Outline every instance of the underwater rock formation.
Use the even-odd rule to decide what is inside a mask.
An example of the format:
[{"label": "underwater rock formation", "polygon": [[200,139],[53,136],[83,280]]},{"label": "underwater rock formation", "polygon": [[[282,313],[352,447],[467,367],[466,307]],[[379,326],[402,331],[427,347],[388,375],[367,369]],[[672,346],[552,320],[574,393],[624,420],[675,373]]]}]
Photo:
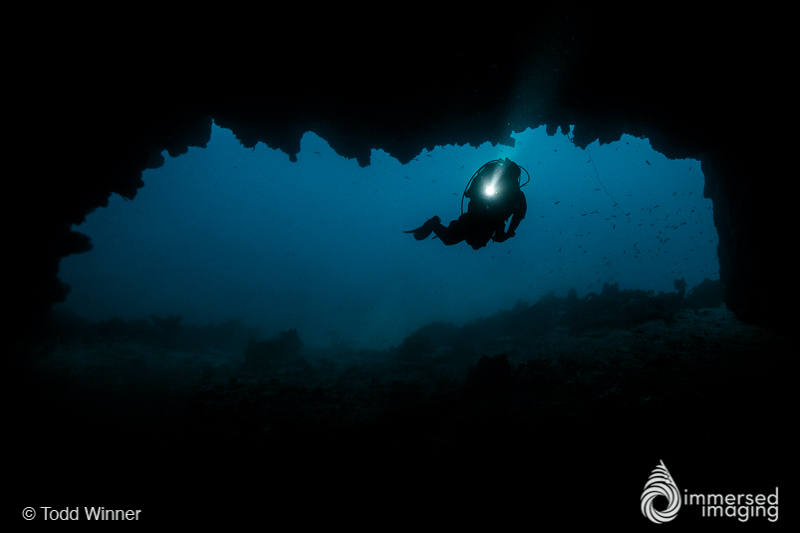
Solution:
[{"label": "underwater rock formation", "polygon": [[721,280],[711,281],[706,277],[701,283],[694,287],[689,295],[686,299],[687,306],[695,310],[702,308],[710,308],[717,307],[724,302],[725,294],[725,287]]},{"label": "underwater rock formation", "polygon": [[[71,82],[24,106],[26,120],[16,121],[25,145],[16,157],[39,162],[35,179],[16,179],[9,194],[31,210],[32,223],[9,232],[10,274],[17,289],[6,304],[13,310],[12,332],[44,319],[53,302],[64,300],[67,290],[57,279],[60,258],[89,248],[89,240],[70,229],[115,193],[131,199],[142,185],[142,170],[162,166],[164,149],[173,157],[209,142],[212,121],[231,130],[246,148],[261,141],[296,158],[303,133],[312,129],[338,153],[368,165],[371,149],[382,149],[405,164],[425,148],[450,144],[514,143],[509,133],[545,125],[550,134],[575,124],[573,141],[579,146],[615,141],[624,133],[648,138],[654,149],[671,158],[699,158],[706,179],[705,196],[714,200],[714,218],[719,237],[720,276],[725,285],[727,306],[743,319],[767,325],[788,324],[789,320],[779,309],[782,280],[792,275],[790,250],[762,237],[788,232],[791,197],[768,185],[785,173],[785,147],[793,135],[764,135],[765,124],[779,124],[786,115],[792,84],[787,81],[790,45],[783,44],[772,13],[754,10],[685,14],[682,10],[630,11],[605,5],[585,6],[568,3],[538,8],[522,25],[500,24],[493,38],[465,39],[462,25],[441,24],[437,21],[395,21],[396,33],[384,25],[336,24],[303,34],[303,44],[287,44],[283,32],[272,35],[257,22],[220,23],[172,24],[132,49],[125,34],[97,36],[98,28],[67,25],[46,34],[59,48],[31,70],[9,76],[21,80],[21,93],[35,94],[69,63]],[[87,53],[79,42],[104,42],[104,50],[120,50],[120,57]],[[741,35],[771,27],[771,39],[741,39]],[[299,61],[300,46],[317,51]],[[411,42],[406,32],[411,23],[417,30]],[[208,28],[213,28],[214,46],[208,46]]]},{"label": "underwater rock formation", "polygon": [[281,367],[302,367],[308,365],[299,354],[303,345],[296,328],[279,332],[279,337],[261,342],[257,342],[251,338],[248,347],[244,350],[245,363],[252,368],[262,370]]}]

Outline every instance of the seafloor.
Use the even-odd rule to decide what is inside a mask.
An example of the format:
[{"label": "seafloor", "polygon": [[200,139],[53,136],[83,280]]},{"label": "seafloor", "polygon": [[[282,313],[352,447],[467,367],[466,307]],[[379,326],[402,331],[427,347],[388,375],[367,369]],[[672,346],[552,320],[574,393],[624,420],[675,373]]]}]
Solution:
[{"label": "seafloor", "polygon": [[708,492],[769,492],[786,479],[794,425],[793,374],[788,362],[797,355],[788,336],[740,322],[724,306],[684,310],[611,328],[504,328],[491,321],[477,321],[460,328],[439,322],[428,326],[391,351],[375,352],[334,346],[324,351],[303,350],[255,365],[242,354],[215,349],[184,351],[161,347],[127,336],[51,335],[14,347],[19,357],[10,388],[6,457],[24,469],[8,479],[23,505],[86,505],[143,509],[143,517],[235,521],[242,515],[277,516],[301,500],[309,512],[356,513],[369,504],[407,517],[425,511],[457,522],[478,514],[498,518],[523,513],[533,524],[548,517],[563,523],[632,523],[644,520],[638,501],[651,470],[663,460],[679,487]]}]

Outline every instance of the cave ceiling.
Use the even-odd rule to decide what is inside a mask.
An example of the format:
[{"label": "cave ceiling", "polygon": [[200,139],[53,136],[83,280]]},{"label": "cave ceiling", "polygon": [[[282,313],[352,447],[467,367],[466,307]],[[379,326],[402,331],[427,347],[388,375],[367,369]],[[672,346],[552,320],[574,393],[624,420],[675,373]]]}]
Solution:
[{"label": "cave ceiling", "polygon": [[[706,195],[715,201],[715,223],[720,234],[721,276],[729,291],[729,305],[743,318],[767,322],[781,273],[790,271],[781,250],[770,247],[757,236],[785,222],[786,211],[775,206],[760,179],[778,174],[766,154],[781,150],[782,135],[769,135],[787,115],[781,113],[784,61],[777,37],[759,41],[765,18],[747,14],[700,14],[695,11],[626,11],[605,6],[583,7],[570,6],[529,10],[522,13],[476,13],[470,20],[414,14],[354,15],[344,24],[342,14],[307,13],[308,18],[296,16],[254,17],[246,12],[206,16],[204,22],[144,16],[127,30],[73,28],[66,39],[52,41],[51,54],[41,59],[25,83],[48,95],[29,99],[25,136],[56,138],[40,173],[46,178],[21,182],[19,195],[35,198],[38,225],[28,233],[18,232],[16,245],[27,250],[15,268],[27,295],[18,301],[21,318],[39,314],[66,294],[56,277],[60,257],[90,248],[87,240],[71,228],[95,208],[105,206],[112,191],[134,199],[144,170],[162,165],[164,149],[173,157],[209,142],[212,121],[232,131],[246,148],[262,142],[295,160],[303,134],[310,130],[324,138],[337,153],[368,166],[371,150],[381,149],[404,163],[436,145],[498,143],[514,144],[510,134],[546,124],[548,133],[574,125],[574,142],[580,146],[617,141],[623,133],[649,138],[653,148],[671,158],[701,159],[706,180]],[[26,150],[42,150],[28,139]]]}]

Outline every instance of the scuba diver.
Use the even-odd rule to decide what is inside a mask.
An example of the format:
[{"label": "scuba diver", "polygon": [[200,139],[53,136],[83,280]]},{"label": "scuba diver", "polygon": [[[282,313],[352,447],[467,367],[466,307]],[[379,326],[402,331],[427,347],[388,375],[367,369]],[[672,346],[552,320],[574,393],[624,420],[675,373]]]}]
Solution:
[{"label": "scuba diver", "polygon": [[[439,216],[434,216],[417,229],[407,231],[403,233],[412,233],[417,240],[425,240],[432,232],[446,245],[453,245],[465,240],[475,250],[482,248],[491,240],[500,243],[516,235],[515,231],[526,214],[527,208],[526,199],[520,188],[530,182],[530,176],[526,170],[507,158],[490,161],[478,169],[467,184],[461,200],[461,215],[457,220],[453,220],[448,227],[442,226]],[[524,184],[520,184],[521,169],[525,171],[529,178]],[[467,212],[463,212],[463,197],[470,199]],[[505,228],[505,221],[512,216],[507,232]]]}]

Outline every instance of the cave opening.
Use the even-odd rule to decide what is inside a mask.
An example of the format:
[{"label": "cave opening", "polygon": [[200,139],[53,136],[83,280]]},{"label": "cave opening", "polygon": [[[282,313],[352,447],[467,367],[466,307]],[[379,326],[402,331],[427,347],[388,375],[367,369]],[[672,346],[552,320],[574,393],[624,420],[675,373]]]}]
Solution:
[{"label": "cave opening", "polygon": [[[367,168],[336,154],[322,137],[306,132],[295,164],[282,152],[261,144],[245,150],[230,131],[213,125],[210,144],[173,159],[165,153],[166,165],[143,173],[144,186],[131,203],[114,194],[107,208],[95,211],[76,229],[92,238],[94,250],[62,259],[59,277],[72,288],[66,302],[54,306],[93,320],[181,315],[185,323],[211,323],[240,318],[270,334],[296,327],[307,345],[324,347],[333,339],[345,339],[354,346],[382,350],[399,344],[409,333],[432,321],[463,323],[514,306],[518,299],[531,304],[550,290],[563,297],[573,286],[580,297],[602,290],[604,283],[619,283],[619,288],[674,292],[674,280],[685,278],[689,289],[706,279],[720,279],[711,199],[704,198],[700,160],[671,160],[651,148],[648,140],[625,135],[617,142],[580,149],[571,142],[571,131],[548,136],[544,127],[512,134],[514,145],[438,146],[403,165],[382,150],[373,150]],[[465,244],[447,247],[435,240],[417,241],[403,233],[436,214],[446,223],[458,217],[461,194],[470,175],[485,162],[506,156],[526,168],[532,177],[524,190],[529,210],[514,239],[475,251]]]}]

